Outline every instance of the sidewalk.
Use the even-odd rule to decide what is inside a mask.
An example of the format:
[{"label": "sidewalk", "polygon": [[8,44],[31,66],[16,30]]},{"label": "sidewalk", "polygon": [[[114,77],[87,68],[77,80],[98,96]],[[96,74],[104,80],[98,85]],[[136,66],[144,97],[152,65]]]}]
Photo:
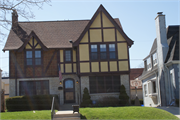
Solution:
[{"label": "sidewalk", "polygon": [[166,107],[156,107],[156,108],[165,110],[173,114],[179,118],[180,118],[180,108],[178,107],[173,107],[170,106]]}]

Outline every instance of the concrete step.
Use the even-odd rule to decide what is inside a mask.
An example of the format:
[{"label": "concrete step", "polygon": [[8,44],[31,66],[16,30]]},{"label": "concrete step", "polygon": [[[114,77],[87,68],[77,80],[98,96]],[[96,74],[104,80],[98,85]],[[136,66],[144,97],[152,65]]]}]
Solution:
[{"label": "concrete step", "polygon": [[54,117],[53,120],[80,120],[80,117],[56,117],[58,118]]},{"label": "concrete step", "polygon": [[75,112],[74,115],[72,110],[67,110],[65,111],[61,111],[55,112],[57,113],[53,116],[58,117],[80,117],[80,113]]},{"label": "concrete step", "polygon": [[73,109],[72,105],[78,105],[74,103],[74,104],[66,104],[60,105],[59,111],[60,110],[73,110]]}]

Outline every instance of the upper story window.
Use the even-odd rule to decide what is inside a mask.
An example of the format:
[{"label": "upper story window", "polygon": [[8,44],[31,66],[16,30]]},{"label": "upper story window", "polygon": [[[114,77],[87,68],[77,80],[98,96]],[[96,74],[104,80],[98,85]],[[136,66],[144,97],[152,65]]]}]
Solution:
[{"label": "upper story window", "polygon": [[107,59],[106,44],[101,44],[100,47],[100,58],[103,59]]},{"label": "upper story window", "polygon": [[94,60],[98,59],[97,49],[97,45],[91,45],[91,59]]},{"label": "upper story window", "polygon": [[147,96],[147,85],[145,83],[144,88],[144,95]]},{"label": "upper story window", "polygon": [[147,60],[147,70],[150,70],[151,68],[151,60],[150,56]]},{"label": "upper story window", "polygon": [[[26,64],[29,65],[33,65],[33,64],[37,65],[41,65],[41,51],[40,50],[37,50],[33,51],[26,51]],[[34,62],[33,60],[34,58]]]},{"label": "upper story window", "polygon": [[65,53],[65,61],[69,62],[70,60],[71,62],[71,50],[66,50]]},{"label": "upper story window", "polygon": [[157,53],[154,53],[152,57],[153,57],[153,66],[157,65]]},{"label": "upper story window", "polygon": [[116,53],[115,48],[115,44],[109,44],[109,58],[112,59],[116,59]]}]

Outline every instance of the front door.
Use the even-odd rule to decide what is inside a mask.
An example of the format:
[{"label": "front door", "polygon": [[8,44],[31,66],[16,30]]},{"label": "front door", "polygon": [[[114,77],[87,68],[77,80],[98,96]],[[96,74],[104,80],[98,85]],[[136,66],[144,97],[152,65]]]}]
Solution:
[{"label": "front door", "polygon": [[64,79],[64,103],[75,103],[75,85],[74,80],[70,79],[66,79],[65,81]]}]

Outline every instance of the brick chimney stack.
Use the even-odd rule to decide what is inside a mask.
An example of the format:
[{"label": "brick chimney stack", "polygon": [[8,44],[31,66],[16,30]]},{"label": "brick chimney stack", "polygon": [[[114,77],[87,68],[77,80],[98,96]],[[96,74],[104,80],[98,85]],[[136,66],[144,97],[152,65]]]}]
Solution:
[{"label": "brick chimney stack", "polygon": [[15,27],[17,27],[18,23],[18,15],[16,10],[13,10],[12,15],[12,28]]}]

